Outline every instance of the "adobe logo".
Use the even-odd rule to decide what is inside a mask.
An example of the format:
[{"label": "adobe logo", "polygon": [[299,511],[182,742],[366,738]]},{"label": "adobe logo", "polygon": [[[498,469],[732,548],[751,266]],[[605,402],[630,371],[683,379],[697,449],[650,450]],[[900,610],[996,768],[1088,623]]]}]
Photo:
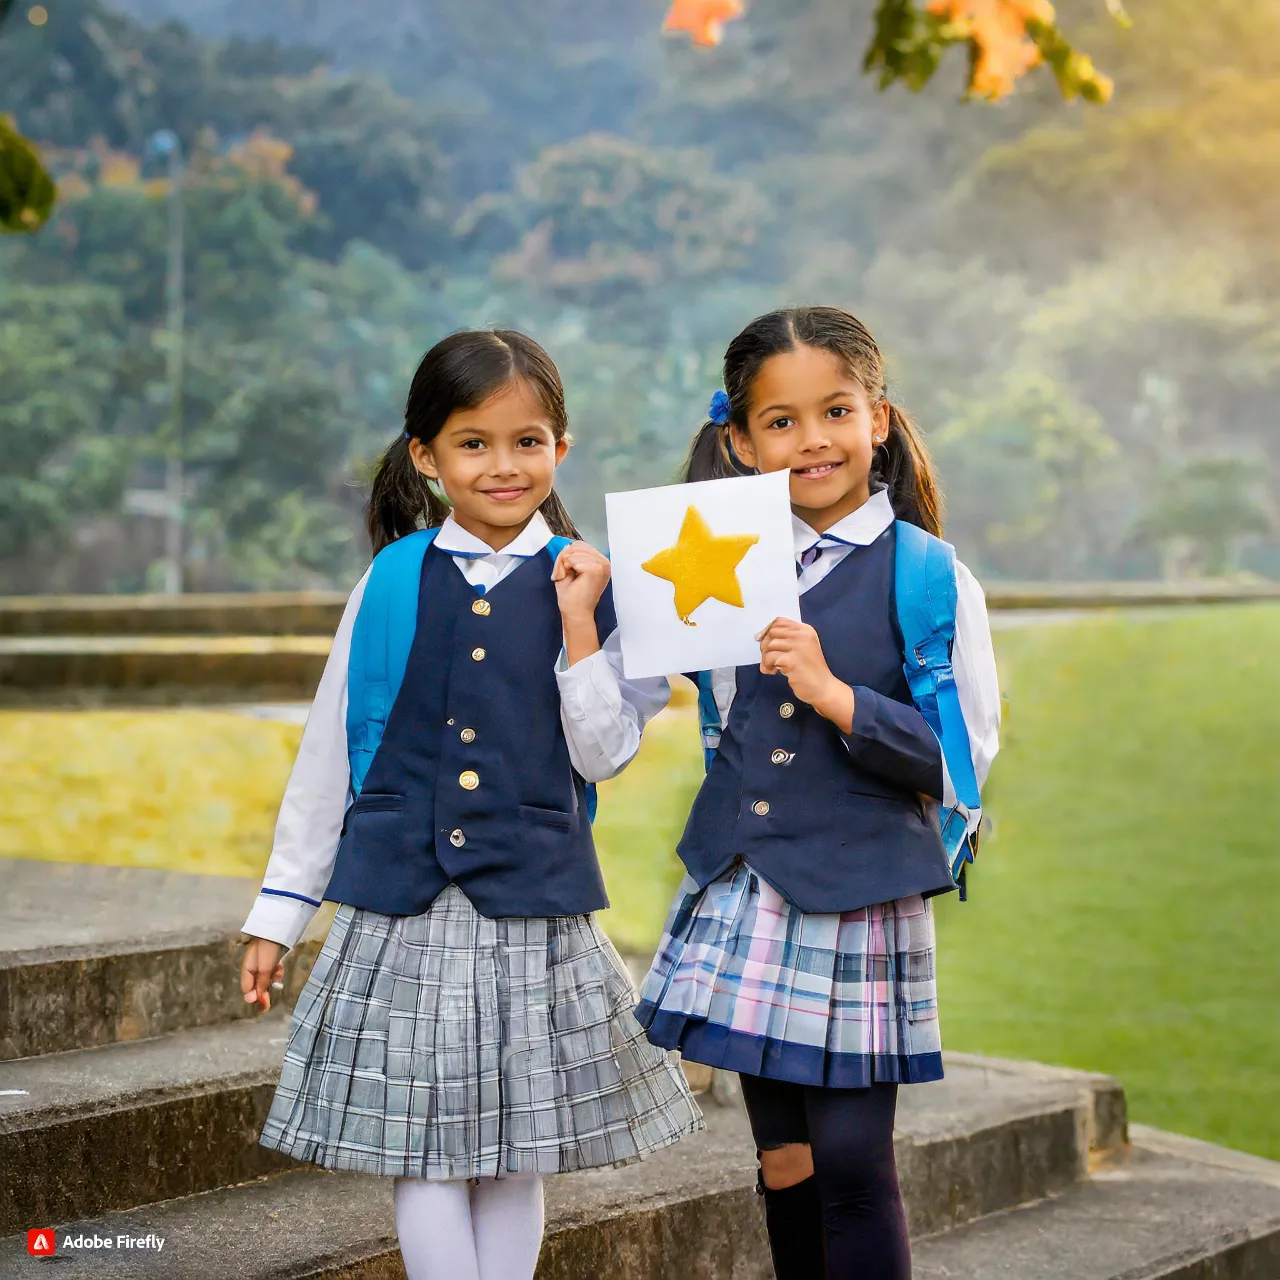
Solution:
[{"label": "adobe logo", "polygon": [[53,1256],[56,1251],[56,1239],[54,1229],[49,1228],[43,1229],[29,1229],[28,1233],[27,1248],[30,1256]]}]

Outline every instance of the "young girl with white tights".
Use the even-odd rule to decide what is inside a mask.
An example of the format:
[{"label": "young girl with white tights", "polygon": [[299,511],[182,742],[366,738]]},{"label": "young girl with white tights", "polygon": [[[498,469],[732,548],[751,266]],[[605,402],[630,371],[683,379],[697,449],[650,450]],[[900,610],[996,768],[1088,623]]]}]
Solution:
[{"label": "young girl with white tights", "polygon": [[386,451],[375,477],[367,516],[376,559],[350,597],[316,696],[282,806],[262,889],[245,925],[244,999],[266,1011],[284,950],[295,945],[323,899],[341,904],[294,1012],[282,1073],[260,1142],[323,1167],[395,1178],[395,1220],[408,1280],[530,1280],[543,1233],[542,1175],[630,1162],[703,1127],[681,1072],[639,1031],[628,972],[590,914],[608,905],[590,833],[594,783],[616,775],[635,755],[644,725],[668,700],[666,680],[624,680],[606,558],[580,540],[552,485],[568,446],[562,383],[548,355],[524,334],[498,331],[455,333],[425,355],[408,394],[404,435]]}]

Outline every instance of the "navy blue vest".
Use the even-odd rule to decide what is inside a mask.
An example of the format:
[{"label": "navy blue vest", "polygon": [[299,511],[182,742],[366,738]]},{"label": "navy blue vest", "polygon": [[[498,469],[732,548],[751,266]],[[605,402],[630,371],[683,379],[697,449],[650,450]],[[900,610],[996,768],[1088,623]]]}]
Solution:
[{"label": "navy blue vest", "polygon": [[[554,670],[564,640],[548,554],[531,557],[482,597],[466,582],[449,555],[432,545],[423,558],[417,625],[404,679],[360,793],[347,812],[326,899],[398,916],[424,912],[450,882],[455,882],[485,917],[533,917],[583,914],[608,906],[585,805],[585,784],[572,768],[561,725],[559,693]],[[617,626],[608,592],[596,612],[602,640]]]},{"label": "navy blue vest", "polygon": [[894,533],[892,527],[870,546],[857,548],[801,598],[802,619],[817,630],[831,672],[855,689],[855,714],[849,736],[794,696],[784,676],[761,674],[757,665],[738,667],[736,696],[716,756],[696,799],[677,852],[691,874],[704,887],[740,857],[804,912],[842,912],[915,894],[933,895],[955,888],[937,826],[936,805],[919,797],[942,797],[942,761],[937,738],[914,706],[903,673],[902,643],[893,599]]}]

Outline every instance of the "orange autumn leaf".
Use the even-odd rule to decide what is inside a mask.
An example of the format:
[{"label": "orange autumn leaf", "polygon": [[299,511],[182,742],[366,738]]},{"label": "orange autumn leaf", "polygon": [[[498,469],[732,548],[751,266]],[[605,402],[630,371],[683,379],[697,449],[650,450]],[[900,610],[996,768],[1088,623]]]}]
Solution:
[{"label": "orange autumn leaf", "polygon": [[721,42],[724,23],[741,16],[745,8],[743,0],[674,0],[662,27],[665,32],[687,32],[693,44],[705,46],[715,45]]},{"label": "orange autumn leaf", "polygon": [[930,0],[929,12],[944,19],[958,38],[971,40],[975,54],[970,90],[975,94],[991,100],[1012,93],[1017,79],[1041,63],[1043,54],[1027,32],[1028,23],[1053,24],[1055,14],[1050,0]]}]

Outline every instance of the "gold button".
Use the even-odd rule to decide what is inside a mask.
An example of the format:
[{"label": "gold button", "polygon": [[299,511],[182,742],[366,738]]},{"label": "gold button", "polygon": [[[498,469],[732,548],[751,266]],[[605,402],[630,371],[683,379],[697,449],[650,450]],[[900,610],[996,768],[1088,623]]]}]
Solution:
[{"label": "gold button", "polygon": [[484,660],[486,656],[486,650],[482,647],[478,647],[472,650],[471,656],[474,661],[479,662]]},{"label": "gold button", "polygon": [[467,770],[460,774],[458,780],[460,785],[465,789],[469,791],[474,790],[479,786],[479,780],[478,775],[475,771]]},{"label": "gold button", "polygon": [[475,741],[476,733],[473,728],[465,728],[461,730],[460,737],[463,743],[469,744]]},{"label": "gold button", "polygon": [[776,765],[786,763],[789,753],[782,749],[777,749],[772,752],[771,757],[772,762]]},{"label": "gold button", "polygon": [[450,843],[456,847],[462,847],[465,842],[465,836],[461,829],[454,829],[449,836]]},{"label": "gold button", "polygon": [[752,807],[755,814],[762,817],[767,815],[770,811],[770,806],[768,802],[764,800],[758,800]]},{"label": "gold button", "polygon": [[779,713],[782,718],[789,718],[794,715],[795,707],[793,703],[789,702],[784,702],[779,709]]},{"label": "gold button", "polygon": [[491,612],[491,605],[489,601],[483,598],[474,601],[471,607],[474,614],[481,616],[488,616]]}]

